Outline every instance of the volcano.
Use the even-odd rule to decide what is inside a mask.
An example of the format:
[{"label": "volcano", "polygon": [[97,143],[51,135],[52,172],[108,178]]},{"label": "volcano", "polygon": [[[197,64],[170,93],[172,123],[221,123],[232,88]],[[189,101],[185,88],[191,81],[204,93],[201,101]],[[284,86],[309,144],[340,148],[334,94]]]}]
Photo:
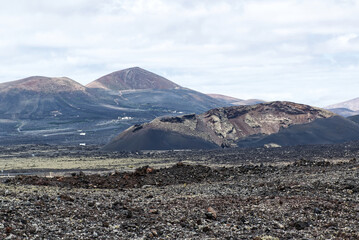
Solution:
[{"label": "volcano", "polygon": [[122,133],[107,145],[104,149],[109,151],[128,150],[159,150],[182,149],[199,149],[235,147],[255,147],[268,145],[285,146],[307,144],[322,144],[343,142],[359,139],[359,125],[353,122],[326,110],[306,105],[289,102],[280,102],[279,101],[248,106],[236,106],[212,109],[200,115],[193,114],[174,117],[166,117],[158,118],[149,123],[133,126]]}]

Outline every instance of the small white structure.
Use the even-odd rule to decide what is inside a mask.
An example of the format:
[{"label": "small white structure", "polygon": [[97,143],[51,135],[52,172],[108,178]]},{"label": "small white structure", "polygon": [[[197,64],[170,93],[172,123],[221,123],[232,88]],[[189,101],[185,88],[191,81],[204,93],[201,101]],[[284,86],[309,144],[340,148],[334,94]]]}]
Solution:
[{"label": "small white structure", "polygon": [[83,132],[80,133],[81,136],[85,136],[87,134]]},{"label": "small white structure", "polygon": [[78,145],[82,146],[86,146],[86,143],[81,143]]},{"label": "small white structure", "polygon": [[127,117],[118,117],[118,120],[130,120],[134,118],[131,117],[125,116]]}]

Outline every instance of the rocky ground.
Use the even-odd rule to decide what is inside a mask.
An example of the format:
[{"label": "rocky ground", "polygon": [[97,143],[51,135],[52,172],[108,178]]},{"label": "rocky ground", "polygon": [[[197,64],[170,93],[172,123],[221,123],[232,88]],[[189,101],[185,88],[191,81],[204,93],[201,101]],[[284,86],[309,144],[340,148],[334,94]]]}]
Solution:
[{"label": "rocky ground", "polygon": [[[0,239],[257,239],[359,239],[359,161],[352,157],[340,160],[334,159],[305,159],[267,163],[251,163],[243,161],[234,166],[220,167],[216,166],[190,165],[180,162],[168,168],[159,169],[146,166],[139,168],[132,172],[114,172],[103,175],[88,175],[81,172],[70,175],[50,178],[31,176],[18,176],[14,178],[4,179],[0,186]],[[353,147],[349,155],[356,155]],[[183,157],[185,153],[178,153]]]}]

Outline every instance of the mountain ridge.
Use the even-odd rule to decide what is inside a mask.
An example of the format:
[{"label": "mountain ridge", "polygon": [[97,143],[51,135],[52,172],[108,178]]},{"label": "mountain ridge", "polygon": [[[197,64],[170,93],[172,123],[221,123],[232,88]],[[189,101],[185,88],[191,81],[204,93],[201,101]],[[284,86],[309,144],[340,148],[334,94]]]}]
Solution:
[{"label": "mountain ridge", "polygon": [[[62,143],[69,144],[73,143],[104,144],[120,132],[132,125],[150,121],[159,116],[195,113],[200,113],[216,107],[227,105],[204,94],[178,85],[158,75],[139,68],[132,68],[118,71],[129,78],[125,81],[138,81],[139,84],[126,85],[128,90],[113,90],[117,89],[123,89],[122,85],[116,86],[112,89],[96,88],[88,88],[67,77],[54,77],[34,76],[18,80],[0,83],[0,129],[1,133],[0,138],[1,144],[10,143]],[[91,134],[79,135],[78,131],[91,132]]]}]

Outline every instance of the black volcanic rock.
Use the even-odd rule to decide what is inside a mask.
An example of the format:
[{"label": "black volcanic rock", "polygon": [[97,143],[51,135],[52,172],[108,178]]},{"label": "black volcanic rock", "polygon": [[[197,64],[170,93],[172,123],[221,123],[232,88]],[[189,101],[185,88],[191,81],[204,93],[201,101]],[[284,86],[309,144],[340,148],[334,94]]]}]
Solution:
[{"label": "black volcanic rock", "polygon": [[88,84],[87,87],[92,88],[100,88],[104,89],[117,91],[121,90],[156,89],[169,89],[180,88],[180,86],[163,77],[138,67],[134,67],[114,72],[110,74],[104,76]]},{"label": "black volcanic rock", "polygon": [[[213,147],[261,146],[271,143],[282,145],[315,144],[335,143],[359,139],[359,125],[325,110],[305,105],[288,102],[273,102],[249,106],[237,106],[213,109],[205,113],[198,115],[175,117],[158,118],[149,123],[130,128],[122,133],[106,146],[105,150],[115,151],[124,150],[143,150],[174,149],[181,148],[185,149],[198,148],[198,146]],[[191,138],[191,142],[186,145],[177,145],[175,138],[180,142],[187,138]]]}]

